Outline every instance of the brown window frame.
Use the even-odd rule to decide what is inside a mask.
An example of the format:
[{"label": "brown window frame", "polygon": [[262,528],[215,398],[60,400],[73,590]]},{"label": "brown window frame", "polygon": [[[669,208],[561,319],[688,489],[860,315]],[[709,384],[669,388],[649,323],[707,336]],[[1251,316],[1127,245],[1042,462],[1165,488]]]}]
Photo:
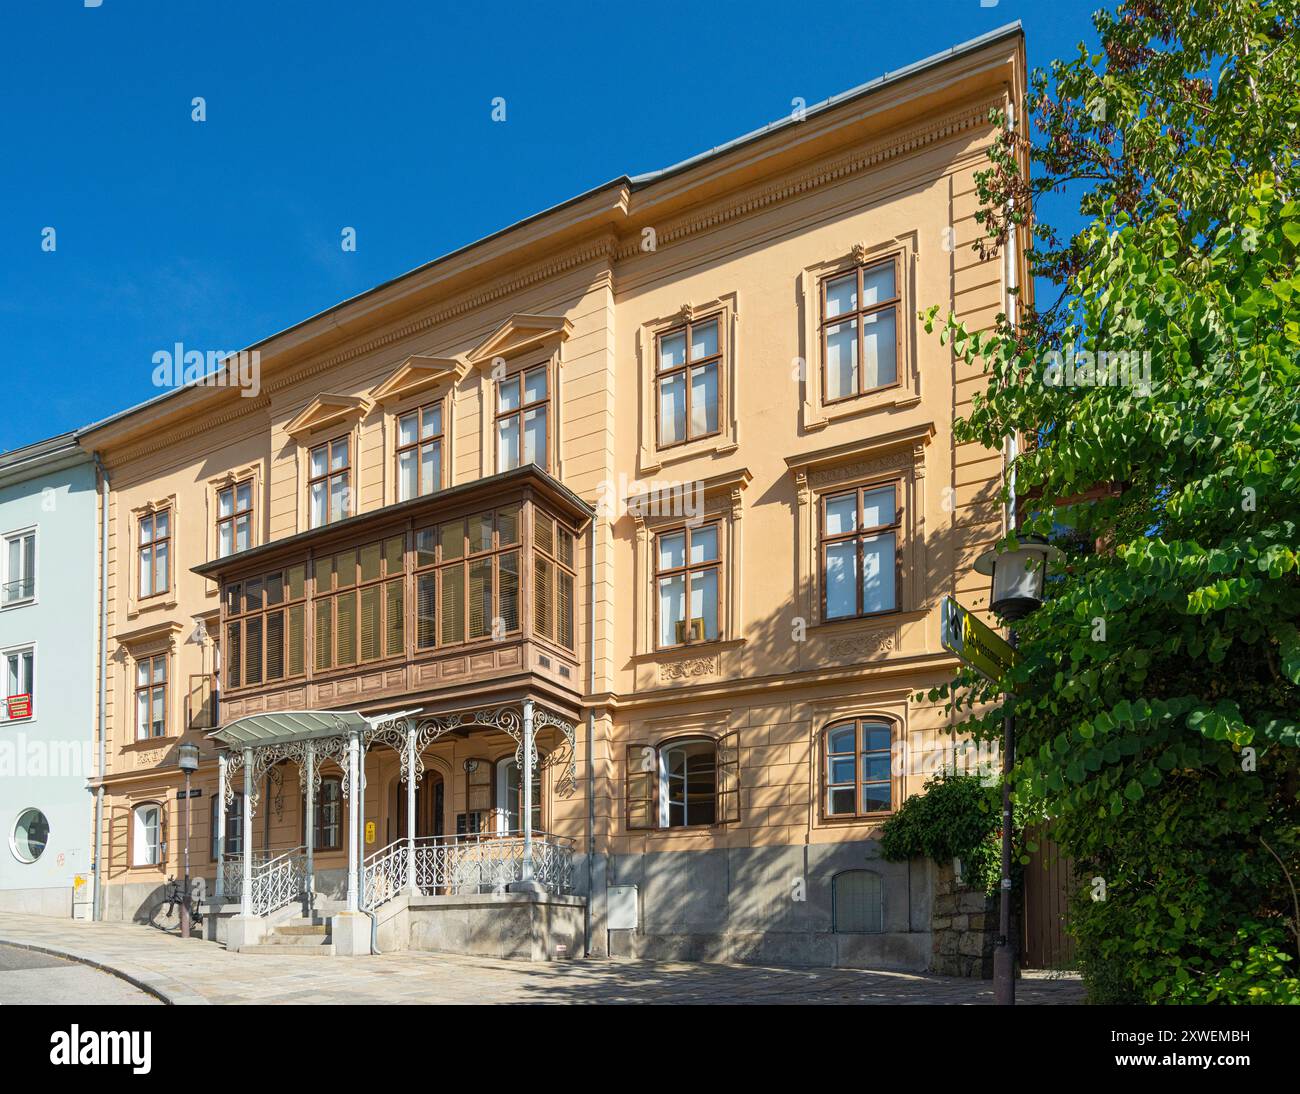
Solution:
[{"label": "brown window frame", "polygon": [[[225,810],[226,817],[225,834],[225,851],[227,859],[242,854],[244,796],[242,790],[237,790],[232,794],[230,804]],[[217,841],[217,824],[220,795],[215,793],[211,800],[209,818],[210,826],[209,853],[210,861],[214,863],[218,862]],[[238,813],[232,818],[232,813],[238,808]],[[232,828],[232,819],[236,822]]]},{"label": "brown window frame", "polygon": [[[717,736],[707,733],[682,733],[654,744],[636,743],[626,745],[624,779],[624,824],[627,831],[651,831],[664,832],[705,830],[740,822],[739,775],[739,736],[735,730]],[[712,744],[714,759],[714,820],[707,822],[679,825],[663,824],[664,753],[676,747],[696,742]],[[647,756],[653,756],[653,764],[648,769],[644,763]],[[650,823],[641,823],[633,817],[638,814]]]},{"label": "brown window frame", "polygon": [[[406,578],[408,542],[405,531],[395,531],[384,537],[313,556],[308,565],[312,642],[307,658],[312,676],[337,671],[354,672],[366,665],[371,665],[405,656],[407,604]],[[378,657],[363,658],[363,590],[379,589]],[[350,595],[354,602],[353,660],[344,662],[339,659],[339,635],[337,601]],[[390,602],[389,585],[399,586],[402,617],[402,636],[401,649],[392,653],[389,648]],[[330,659],[328,665],[321,665],[317,660],[323,604],[329,612]],[[362,553],[369,548],[378,549],[378,575],[370,578],[363,577]],[[353,574],[350,582],[339,584],[339,556],[353,556]],[[391,544],[401,540],[401,559],[397,569],[390,565]],[[320,582],[322,562],[329,564],[329,588],[322,589]]]},{"label": "brown window frame", "polygon": [[[508,503],[418,528],[415,533],[412,610],[414,615],[413,650],[415,654],[485,642],[501,641],[522,633],[524,565],[527,550],[524,540],[523,503]],[[490,559],[492,613],[486,635],[469,636],[471,612],[471,565]],[[459,640],[444,641],[444,592],[446,573],[459,568],[462,574],[461,636]],[[501,558],[516,554],[516,627],[495,634],[495,621],[501,617]],[[434,608],[433,625],[435,641],[433,645],[421,645],[419,637],[419,612],[421,579],[434,578]],[[492,517],[492,545],[488,548],[472,549],[471,524],[486,515]],[[458,524],[464,528],[460,556],[444,557],[442,528]],[[513,541],[503,543],[501,514],[514,510],[515,536]],[[421,537],[426,534],[432,538],[433,561],[421,563]]]},{"label": "brown window frame", "polygon": [[[901,478],[890,478],[839,490],[829,490],[818,496],[818,555],[821,621],[825,623],[836,623],[852,619],[873,618],[901,611],[902,524],[903,520],[903,482]],[[862,545],[866,538],[892,532],[894,539],[894,594],[892,607],[873,611],[864,611],[862,580]],[[827,568],[827,551],[830,546],[849,541],[856,542],[855,563],[855,612],[850,615],[829,616],[827,608],[828,587]],[[863,494],[892,486],[894,493],[895,520],[891,524],[862,527]],[[854,492],[856,500],[855,530],[828,536],[826,530],[826,507],[830,500],[843,497]]]},{"label": "brown window frame", "polygon": [[[721,435],[723,431],[723,410],[724,396],[723,383],[725,348],[724,312],[717,312],[698,319],[693,319],[656,335],[654,349],[653,397],[655,410],[655,432],[656,450],[663,451]],[[717,405],[714,409],[718,428],[692,436],[692,398],[691,371],[709,365],[715,365],[716,375]],[[664,379],[678,374],[684,375],[686,400],[685,419],[686,423],[685,436],[680,440],[663,442],[661,384]],[[692,358],[692,329],[714,323],[717,327],[717,351],[698,360]],[[662,367],[662,341],[679,333],[685,334],[683,363],[666,369]]]},{"label": "brown window frame", "polygon": [[[516,469],[504,467],[501,457],[500,426],[502,421],[514,417],[518,418],[517,433],[519,448],[519,462],[516,467],[524,467],[530,464],[524,460],[524,416],[526,412],[545,406],[545,441],[542,454],[543,462],[537,465],[544,471],[550,471],[550,453],[554,415],[552,405],[554,381],[548,361],[532,366],[521,368],[497,381],[493,392],[494,404],[492,443],[494,445],[498,472]],[[526,376],[542,371],[546,380],[546,395],[544,399],[525,402]],[[510,382],[518,386],[519,404],[514,408],[502,411],[501,406],[501,388]]]},{"label": "brown window frame", "polygon": [[[856,264],[852,270],[844,269],[821,277],[819,292],[819,339],[821,350],[821,388],[822,406],[834,405],[899,386],[902,381],[903,360],[902,287],[902,256],[900,251],[890,255]],[[863,386],[865,379],[865,317],[893,308],[895,315],[895,379],[890,383],[868,388]],[[829,398],[827,336],[828,327],[857,320],[857,391],[834,398]],[[894,275],[894,296],[869,306],[862,306],[864,273],[892,263]],[[856,274],[856,291],[859,309],[831,317],[827,317],[827,296],[829,284],[842,279],[852,273]]]},{"label": "brown window frame", "polygon": [[[171,576],[174,552],[172,548],[174,524],[173,513],[169,505],[140,515],[137,522],[137,561],[136,574],[138,585],[138,600],[145,600],[167,594],[171,588]],[[150,592],[144,593],[143,572],[144,558],[146,551],[150,552],[151,579],[157,579],[157,549],[160,544],[166,545],[166,559],[164,567],[162,588],[156,586],[156,581],[152,583]],[[156,533],[158,517],[166,517],[167,534],[159,537]],[[143,540],[144,529],[147,525],[151,531],[151,537],[147,544]]]},{"label": "brown window frame", "polygon": [[[169,736],[169,725],[168,692],[170,684],[170,674],[169,655],[165,653],[157,653],[140,656],[134,659],[135,678],[133,691],[135,731],[135,741],[161,740]],[[162,731],[156,734],[152,732],[152,720],[150,720],[150,732],[142,735],[140,723],[140,693],[147,693],[147,710],[151,713],[153,709],[155,694],[158,690],[162,692]],[[147,681],[142,685],[138,680],[139,667],[144,664],[149,666]],[[153,674],[156,663],[162,664],[162,682],[155,681]]]},{"label": "brown window frame", "polygon": [[[307,450],[307,469],[308,473],[307,492],[308,524],[311,529],[327,527],[337,521],[330,516],[331,488],[335,478],[344,477],[345,511],[336,520],[345,520],[352,514],[351,494],[351,475],[354,464],[352,448],[352,434],[348,433],[310,446]],[[324,483],[324,520],[318,524],[312,520],[312,501],[313,489],[317,483]],[[340,443],[344,445],[347,453],[347,461],[342,469],[332,470],[330,464],[334,446]],[[321,449],[325,450],[325,473],[317,476],[312,474],[314,454]]]},{"label": "brown window frame", "polygon": [[[724,546],[722,521],[710,520],[696,525],[682,524],[656,531],[652,545],[654,569],[652,594],[654,606],[654,635],[657,650],[673,650],[721,641],[725,638],[724,619],[725,575],[723,562]],[[693,619],[690,613],[692,572],[717,569],[717,638],[703,637],[703,619],[700,619],[702,638],[691,638]],[[679,574],[685,575],[686,615],[684,621],[685,641],[666,645],[661,642],[662,637],[660,613],[660,580]],[[692,564],[689,560],[693,533],[704,527],[714,527],[717,546],[716,560]],[[685,532],[683,566],[660,569],[660,541],[662,537],[679,534]]]},{"label": "brown window frame", "polygon": [[[227,486],[216,488],[216,539],[215,544],[217,557],[222,558],[241,552],[237,545],[238,520],[242,517],[246,517],[248,522],[248,546],[245,550],[255,546],[255,531],[253,515],[254,507],[254,481],[251,476],[236,481]],[[231,526],[231,550],[227,555],[221,552],[222,530],[225,525]],[[221,497],[228,492],[231,497],[232,513],[225,517],[221,516]],[[240,487],[248,487],[248,504],[246,508],[239,508],[238,501]]]},{"label": "brown window frame", "polygon": [[[533,617],[533,635],[573,653],[576,642],[577,538],[574,530],[548,512],[534,505],[532,511]],[[566,576],[568,580],[567,642],[562,636],[561,592]],[[542,612],[544,603],[550,608],[550,624],[543,627]],[[550,526],[549,546],[542,535],[541,529]],[[545,601],[542,594],[543,585],[546,590]]]},{"label": "brown window frame", "polygon": [[[396,415],[394,467],[395,471],[396,497],[399,502],[426,496],[442,489],[446,454],[446,415],[445,400],[440,399],[419,406]],[[426,445],[436,444],[438,448],[438,461],[439,481],[428,490],[424,490],[422,452]],[[402,498],[401,456],[409,452],[415,452],[416,492],[411,498]],[[416,417],[415,441],[406,444],[401,443],[401,421],[413,415]],[[440,430],[427,438],[423,436],[425,413],[437,410]]]},{"label": "brown window frame", "polygon": [[[313,853],[327,853],[343,850],[345,839],[344,831],[345,821],[342,808],[344,800],[341,788],[342,777],[338,775],[325,775],[320,778],[320,787],[314,795],[313,806],[314,815],[311,819],[313,826]],[[319,821],[323,807],[326,803],[324,789],[327,784],[332,784],[338,788],[338,793],[334,801],[340,811],[334,826],[338,837],[337,842],[328,845],[321,843],[318,838],[322,827]],[[306,843],[307,801],[305,793],[300,796],[300,842],[304,847]]]},{"label": "brown window frame", "polygon": [[[898,808],[898,788],[893,769],[894,744],[899,731],[896,721],[880,716],[859,716],[835,721],[823,727],[819,744],[820,755],[820,795],[819,812],[823,822],[859,821],[892,815]],[[831,756],[841,759],[851,759],[853,763],[853,812],[832,812],[829,807],[830,792],[836,788],[847,788],[850,784],[846,782],[831,782]],[[863,787],[867,785],[880,785],[884,781],[889,787],[889,808],[882,810],[863,810]],[[885,780],[863,778],[863,755],[879,755],[883,750],[889,760],[889,774]],[[854,728],[854,751],[850,753],[834,753],[829,752],[831,733],[850,727]],[[889,741],[886,749],[866,749],[865,731],[867,727],[887,729]]]},{"label": "brown window frame", "polygon": [[[225,690],[271,686],[306,677],[310,651],[307,645],[308,625],[307,611],[309,566],[302,562],[226,584],[223,589],[222,612],[222,676]],[[271,665],[268,618],[277,614],[282,616],[281,633],[281,675],[272,679],[266,672]],[[301,609],[303,671],[291,672],[291,620],[293,607]],[[254,621],[259,623],[261,649],[258,681],[248,681],[248,629]],[[273,603],[268,602],[267,591],[270,582],[278,579],[282,591],[280,599]],[[301,593],[292,596],[292,572],[302,567]],[[248,607],[249,586],[259,585],[257,606]],[[238,642],[232,642],[232,633],[238,633]],[[237,656],[230,655],[237,646]]]}]

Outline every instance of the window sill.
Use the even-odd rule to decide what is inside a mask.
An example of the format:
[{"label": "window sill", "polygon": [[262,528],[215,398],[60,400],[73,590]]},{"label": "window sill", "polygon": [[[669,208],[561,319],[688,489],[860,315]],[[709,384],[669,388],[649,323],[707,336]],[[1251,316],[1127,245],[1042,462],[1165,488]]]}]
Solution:
[{"label": "window sill", "polygon": [[0,611],[7,611],[36,605],[38,602],[38,597],[32,596],[8,602],[0,606]]},{"label": "window sill", "polygon": [[738,442],[727,436],[720,434],[661,449],[654,449],[645,453],[645,461],[639,467],[639,474],[643,475],[657,471],[665,467],[692,459],[707,456],[718,457],[728,455],[738,450]]},{"label": "window sill", "polygon": [[641,664],[660,661],[669,661],[707,655],[724,651],[742,648],[747,642],[746,638],[721,639],[694,643],[688,645],[660,648],[634,655],[631,659],[632,664]]},{"label": "window sill", "polygon": [[891,387],[847,398],[831,403],[825,403],[811,412],[805,426],[809,430],[820,430],[832,422],[854,417],[875,411],[891,409],[907,409],[920,405],[922,401],[920,396],[909,390],[896,385]]},{"label": "window sill", "polygon": [[122,751],[143,751],[153,748],[166,747],[168,743],[178,739],[178,735],[164,734],[158,736],[134,739],[122,745]]}]

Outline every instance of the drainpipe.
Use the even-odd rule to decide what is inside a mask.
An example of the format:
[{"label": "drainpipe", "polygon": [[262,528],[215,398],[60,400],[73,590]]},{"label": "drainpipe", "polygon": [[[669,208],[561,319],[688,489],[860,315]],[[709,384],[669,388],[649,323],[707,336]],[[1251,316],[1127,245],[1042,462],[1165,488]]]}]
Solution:
[{"label": "drainpipe", "polygon": [[[594,838],[595,816],[594,785],[594,707],[588,705],[585,743],[587,775],[586,782],[586,847],[587,899],[584,911],[584,956],[591,957],[593,928],[592,905],[594,894]],[[595,565],[594,560],[596,519],[593,515],[588,534],[588,700],[594,694],[595,624]]]},{"label": "drainpipe", "polygon": [[[1017,325],[1019,312],[1018,303],[1018,231],[1015,223],[1008,223],[1009,234],[1006,252],[1006,314],[1013,329]],[[1017,526],[1017,511],[1016,480],[1013,465],[1018,453],[1018,442],[1014,431],[1007,439],[1007,461],[1010,471],[1008,479],[1009,503],[1007,522],[1008,531],[1014,531]],[[1008,104],[1007,115],[1008,127],[1014,134],[1017,123],[1014,100]],[[1014,198],[1009,203],[1014,212]]]},{"label": "drainpipe", "polygon": [[92,918],[96,921],[102,920],[102,840],[105,790],[103,784],[106,766],[106,740],[107,622],[108,547],[110,478],[99,454],[95,452],[93,457],[100,489],[101,515],[99,634],[99,664],[97,730],[97,757],[95,774],[98,784],[95,791],[94,827]]}]

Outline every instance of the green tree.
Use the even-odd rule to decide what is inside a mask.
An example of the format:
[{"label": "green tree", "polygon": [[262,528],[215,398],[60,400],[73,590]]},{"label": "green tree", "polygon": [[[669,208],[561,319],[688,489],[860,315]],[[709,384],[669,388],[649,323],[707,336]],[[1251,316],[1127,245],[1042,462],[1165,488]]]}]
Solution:
[{"label": "green tree", "polygon": [[[949,315],[938,324],[961,362],[984,369],[989,385],[957,427],[959,438],[999,447],[1010,434],[1024,439],[1013,465],[1023,533],[1053,535],[1068,552],[1043,608],[1019,626],[1022,659],[1013,673],[1019,740],[1014,786],[1020,802],[1055,820],[1054,834],[1085,882],[1073,904],[1073,928],[1093,999],[1109,1001],[1300,1000],[1300,919],[1295,886],[1300,883],[1300,462],[1300,203],[1300,29],[1295,2],[1132,0],[1093,18],[1101,46],[1032,75],[1030,135],[1006,123],[981,180],[985,252],[1029,242],[1029,261],[1043,300],[979,333]],[[977,737],[997,739],[1001,714],[999,692],[965,674],[945,693]],[[1034,216],[1045,194],[1076,195],[1085,226],[1065,239]]]}]

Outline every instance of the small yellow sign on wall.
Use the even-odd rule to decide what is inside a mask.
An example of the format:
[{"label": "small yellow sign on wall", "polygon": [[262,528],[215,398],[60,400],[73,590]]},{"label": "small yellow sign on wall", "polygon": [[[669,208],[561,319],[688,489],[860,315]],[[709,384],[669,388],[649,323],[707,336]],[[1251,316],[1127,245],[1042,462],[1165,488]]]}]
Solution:
[{"label": "small yellow sign on wall", "polygon": [[365,827],[365,843],[369,845],[375,843],[376,831],[376,826],[374,821],[367,821]]}]

